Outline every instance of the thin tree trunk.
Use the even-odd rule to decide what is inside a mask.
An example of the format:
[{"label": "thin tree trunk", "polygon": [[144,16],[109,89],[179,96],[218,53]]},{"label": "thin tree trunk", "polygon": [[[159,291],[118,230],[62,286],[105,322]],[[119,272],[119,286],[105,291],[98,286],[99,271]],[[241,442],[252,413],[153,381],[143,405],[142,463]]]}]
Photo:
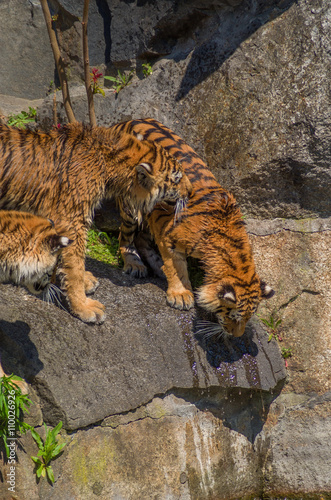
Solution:
[{"label": "thin tree trunk", "polygon": [[47,0],[40,0],[44,15],[52,49],[60,81],[64,104],[64,106],[67,116],[69,122],[73,123],[77,121],[75,118],[70,99],[68,85],[63,61],[58,44],[55,33],[52,27],[52,20],[47,2]]},{"label": "thin tree trunk", "polygon": [[58,124],[57,115],[57,110],[56,93],[56,89],[54,90],[53,103],[53,123],[56,128]]},{"label": "thin tree trunk", "polygon": [[97,126],[95,114],[93,94],[91,86],[90,67],[89,62],[88,39],[87,33],[88,17],[89,0],[84,0],[84,5],[82,25],[83,41],[83,48],[84,66],[85,82],[88,104],[90,123],[93,126]]}]

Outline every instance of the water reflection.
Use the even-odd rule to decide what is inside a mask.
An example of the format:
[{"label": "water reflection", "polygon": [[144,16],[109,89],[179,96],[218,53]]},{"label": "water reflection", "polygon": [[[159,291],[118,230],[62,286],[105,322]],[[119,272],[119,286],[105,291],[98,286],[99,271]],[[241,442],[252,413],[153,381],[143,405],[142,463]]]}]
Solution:
[{"label": "water reflection", "polygon": [[[211,366],[219,370],[223,363],[230,364],[249,357],[256,357],[258,353],[258,349],[257,345],[253,340],[254,331],[252,325],[248,324],[242,337],[235,337],[220,332],[214,315],[208,314],[199,310],[196,315],[193,322],[193,330],[195,338],[201,347],[206,353],[207,360]],[[210,322],[216,326],[208,328],[207,322]]]}]

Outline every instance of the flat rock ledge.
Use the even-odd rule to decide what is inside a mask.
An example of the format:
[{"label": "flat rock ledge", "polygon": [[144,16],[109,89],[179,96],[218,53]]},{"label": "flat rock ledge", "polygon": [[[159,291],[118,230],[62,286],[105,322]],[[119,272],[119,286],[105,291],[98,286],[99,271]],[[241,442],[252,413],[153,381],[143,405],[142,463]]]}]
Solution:
[{"label": "flat rock ledge", "polygon": [[149,402],[157,395],[164,395],[170,391],[221,388],[233,388],[272,391],[286,376],[284,361],[275,341],[268,342],[268,336],[258,319],[252,319],[241,339],[229,338],[222,342],[204,342],[197,334],[199,311],[183,312],[170,309],[165,303],[165,286],[163,282],[155,279],[138,281],[129,278],[120,271],[88,259],[88,267],[100,280],[100,285],[94,297],[106,305],[107,317],[103,325],[87,325],[52,304],[48,305],[25,291],[11,285],[0,285],[0,345],[5,372],[23,376],[34,388],[39,396],[44,420],[54,426],[61,419],[67,430],[79,429],[99,422],[111,416],[131,411]]}]

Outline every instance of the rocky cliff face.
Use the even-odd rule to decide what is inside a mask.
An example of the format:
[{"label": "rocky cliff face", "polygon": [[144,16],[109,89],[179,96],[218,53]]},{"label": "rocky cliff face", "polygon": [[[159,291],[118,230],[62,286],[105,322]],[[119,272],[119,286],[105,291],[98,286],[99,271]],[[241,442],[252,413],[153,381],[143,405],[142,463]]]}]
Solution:
[{"label": "rocky cliff face", "polygon": [[[106,97],[95,96],[98,124],[108,125],[130,118],[154,117],[176,131],[204,158],[222,185],[233,192],[244,211],[259,273],[278,293],[258,311],[262,318],[281,318],[277,332],[283,341],[267,343],[268,333],[256,319],[249,325],[243,340],[223,346],[215,359],[195,338],[193,314],[174,311],[165,306],[164,284],[155,279],[136,282],[107,267],[88,260],[88,265],[102,280],[95,296],[107,306],[108,318],[103,326],[86,326],[53,306],[48,306],[9,285],[1,285],[0,345],[5,369],[27,378],[36,404],[29,419],[37,426],[43,419],[54,426],[61,418],[65,424],[67,445],[62,456],[54,462],[55,484],[52,489],[46,482],[36,483],[29,455],[37,453],[29,435],[22,439],[24,448],[18,452],[17,492],[20,498],[107,499],[239,499],[331,498],[330,469],[330,363],[331,341],[330,300],[330,114],[328,91],[330,76],[330,8],[328,0],[252,2],[248,1],[114,2],[99,0],[90,4],[90,62],[115,75],[117,68],[137,67],[133,83],[116,94],[106,89]],[[44,50],[39,55],[33,45],[23,66],[15,56],[15,72],[24,67],[25,73],[12,87],[13,75],[0,76],[0,93],[18,97],[39,98],[44,93],[42,79],[53,67],[38,2],[15,2],[26,22],[24,30],[31,30],[31,44],[44,39]],[[59,37],[66,60],[77,78],[82,74],[79,32],[80,2],[51,0],[52,9],[58,17]],[[76,118],[89,122],[84,88],[70,87]],[[52,96],[38,107],[39,123],[49,128],[52,118]],[[8,20],[0,31],[1,39],[12,40],[5,30],[18,19],[5,0],[0,6]],[[16,49],[8,43],[1,52],[5,68]],[[141,62],[151,62],[154,74],[144,79],[141,72]],[[279,348],[292,350],[286,371]],[[35,67],[35,56],[42,67],[38,78],[27,66]],[[61,122],[66,120],[59,96],[58,109]],[[6,482],[1,483],[1,496],[6,497]]]}]

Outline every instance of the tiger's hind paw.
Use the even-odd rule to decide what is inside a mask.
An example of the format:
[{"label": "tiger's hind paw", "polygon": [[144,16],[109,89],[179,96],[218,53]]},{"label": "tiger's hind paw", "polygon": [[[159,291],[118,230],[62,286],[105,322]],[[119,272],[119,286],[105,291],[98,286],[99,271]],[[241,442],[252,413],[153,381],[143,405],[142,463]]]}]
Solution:
[{"label": "tiger's hind paw", "polygon": [[84,280],[85,293],[87,294],[91,294],[95,292],[99,285],[99,282],[91,272],[87,271],[85,271]]},{"label": "tiger's hind paw", "polygon": [[193,293],[189,290],[185,290],[185,291],[180,293],[176,292],[172,292],[168,290],[167,295],[167,304],[172,307],[181,310],[188,310],[194,307],[194,297]]},{"label": "tiger's hind paw", "polygon": [[106,316],[105,311],[105,306],[98,301],[86,298],[85,302],[81,305],[75,307],[71,307],[71,311],[73,315],[77,317],[81,320],[86,323],[93,323],[100,324],[104,322]]}]

